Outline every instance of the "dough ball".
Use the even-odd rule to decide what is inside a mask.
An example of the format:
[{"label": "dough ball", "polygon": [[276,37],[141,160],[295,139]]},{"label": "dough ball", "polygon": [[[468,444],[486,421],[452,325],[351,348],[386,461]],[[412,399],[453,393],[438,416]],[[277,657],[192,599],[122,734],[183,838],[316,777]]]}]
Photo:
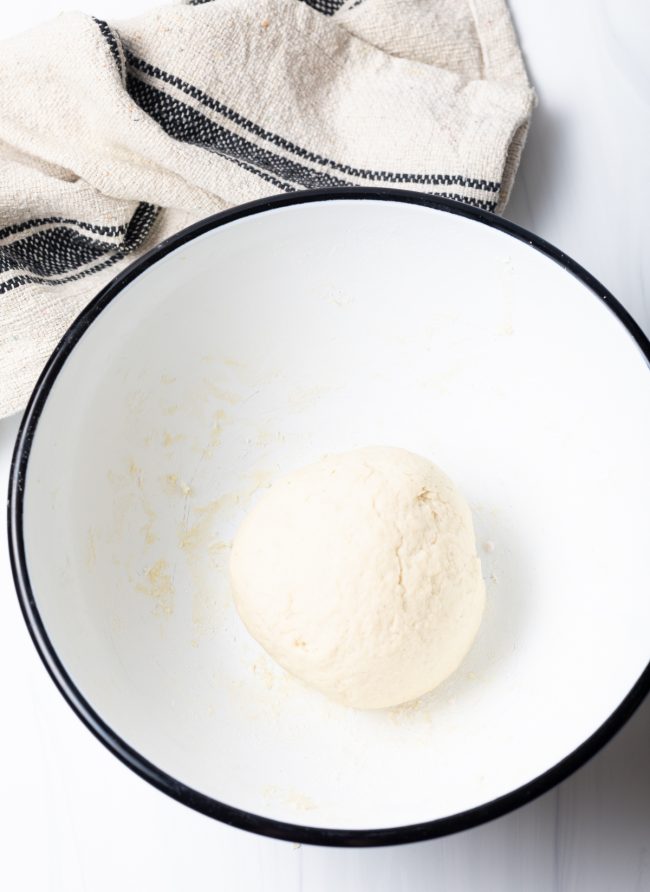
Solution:
[{"label": "dough ball", "polygon": [[434,688],[456,669],[473,642],[483,614],[485,592],[469,508],[450,480],[427,459],[398,448],[369,447],[327,457],[278,480],[259,500],[236,533],[229,569],[236,606],[250,633],[283,668],[338,702],[357,708],[385,708],[416,698]]}]

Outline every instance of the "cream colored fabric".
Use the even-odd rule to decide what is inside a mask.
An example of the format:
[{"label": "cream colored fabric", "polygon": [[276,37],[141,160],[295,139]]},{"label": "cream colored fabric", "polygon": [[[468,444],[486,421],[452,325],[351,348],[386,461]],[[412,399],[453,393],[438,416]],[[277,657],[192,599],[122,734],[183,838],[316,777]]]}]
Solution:
[{"label": "cream colored fabric", "polygon": [[66,13],[20,37],[3,42],[0,53],[0,416],[22,408],[49,354],[77,314],[115,273],[158,241],[199,218],[244,201],[305,188],[387,185],[444,195],[499,213],[507,200],[523,144],[533,98],[504,0],[212,0],[203,4],[165,6],[125,22],[106,23],[78,13]]}]

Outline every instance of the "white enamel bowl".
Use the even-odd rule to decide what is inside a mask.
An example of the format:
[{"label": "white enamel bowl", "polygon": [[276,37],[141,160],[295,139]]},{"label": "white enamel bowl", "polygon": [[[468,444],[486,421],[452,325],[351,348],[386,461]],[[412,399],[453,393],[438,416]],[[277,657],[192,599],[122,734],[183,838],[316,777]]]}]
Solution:
[{"label": "white enamel bowl", "polygon": [[[80,718],[120,758],[166,793],[214,817],[256,832],[300,841],[339,845],[369,845],[417,840],[466,828],[522,804],[564,777],[598,749],[630,715],[650,686],[650,386],[648,342],[611,295],[563,255],[508,223],[451,202],[398,191],[305,193],[259,202],[210,219],[181,233],[120,274],[77,320],[57,349],[32,397],[17,444],[10,491],[10,539],[17,589],[33,639],[50,673]],[[330,452],[371,444],[396,445],[429,456],[453,477],[472,505],[489,597],[479,639],[458,672],[432,695],[400,709],[362,713],[338,707],[284,674],[252,641],[235,613],[228,590],[227,565],[232,534],[259,491],[277,475]]]}]

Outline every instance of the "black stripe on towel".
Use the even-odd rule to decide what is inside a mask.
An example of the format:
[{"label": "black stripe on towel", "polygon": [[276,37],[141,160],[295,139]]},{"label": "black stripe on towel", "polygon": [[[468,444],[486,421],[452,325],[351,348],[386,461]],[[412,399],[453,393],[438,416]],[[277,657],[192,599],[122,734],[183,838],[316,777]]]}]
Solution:
[{"label": "black stripe on towel", "polygon": [[347,0],[302,0],[304,2],[315,10],[325,15],[330,16],[334,15],[344,4]]},{"label": "black stripe on towel", "polygon": [[[126,229],[124,240],[118,245],[88,237],[67,226],[62,226],[42,232],[28,234],[6,246],[0,246],[0,272],[16,271],[18,275],[0,283],[0,294],[27,282],[46,284],[58,284],[88,275],[123,258],[141,243],[149,233],[160,209],[147,203],[139,203]],[[66,278],[61,277],[95,261],[102,260],[100,264]]]},{"label": "black stripe on towel", "polygon": [[92,17],[106,41],[117,67],[121,79],[123,83],[125,82],[126,64],[122,42],[117,33],[104,21],[95,17]]},{"label": "black stripe on towel", "polygon": [[17,223],[0,229],[0,240],[17,234],[26,230],[49,225],[68,225],[106,237],[116,237],[126,233],[128,224],[127,223],[116,226],[93,224],[83,221],[57,216],[53,216],[45,218],[34,218]]},{"label": "black stripe on towel", "polygon": [[307,161],[360,179],[395,184],[434,185],[454,186],[496,193],[500,190],[500,182],[442,173],[417,174],[355,167],[333,160],[304,148],[256,124],[198,88],[175,76],[139,58],[127,51],[128,66],[172,86],[251,133]]},{"label": "black stripe on towel", "polygon": [[199,110],[173,97],[154,86],[132,75],[127,75],[127,87],[131,98],[174,139],[214,152],[230,160],[247,165],[247,169],[266,178],[270,176],[276,179],[276,185],[280,185],[278,179],[306,188],[341,187],[352,185],[330,174],[314,170],[291,159],[276,154],[231,131],[214,121]]}]

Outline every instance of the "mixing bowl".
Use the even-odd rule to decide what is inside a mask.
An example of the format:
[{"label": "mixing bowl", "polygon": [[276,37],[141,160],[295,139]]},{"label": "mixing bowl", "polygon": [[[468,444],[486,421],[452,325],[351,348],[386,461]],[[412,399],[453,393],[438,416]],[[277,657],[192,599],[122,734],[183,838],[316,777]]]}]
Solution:
[{"label": "mixing bowl", "polygon": [[[435,197],[380,189],[302,193],[259,201],[210,218],[174,236],[116,277],[78,318],[55,351],[34,391],[18,437],[10,485],[10,544],[17,591],[34,642],[53,679],[78,716],[117,757],[165,793],[221,821],[275,837],[331,845],[374,845],[418,840],[470,827],[520,805],[556,783],[590,757],[628,718],[650,687],[650,386],[648,341],[611,294],[566,256],[528,233],[487,213]],[[232,535],[245,512],[274,477],[323,455],[365,445],[401,446],[431,458],[453,478],[472,506],[487,588],[487,610],[476,644],[458,671],[431,695],[392,710],[354,711],[329,702],[276,667],[245,631],[230,601],[227,568]]]}]

